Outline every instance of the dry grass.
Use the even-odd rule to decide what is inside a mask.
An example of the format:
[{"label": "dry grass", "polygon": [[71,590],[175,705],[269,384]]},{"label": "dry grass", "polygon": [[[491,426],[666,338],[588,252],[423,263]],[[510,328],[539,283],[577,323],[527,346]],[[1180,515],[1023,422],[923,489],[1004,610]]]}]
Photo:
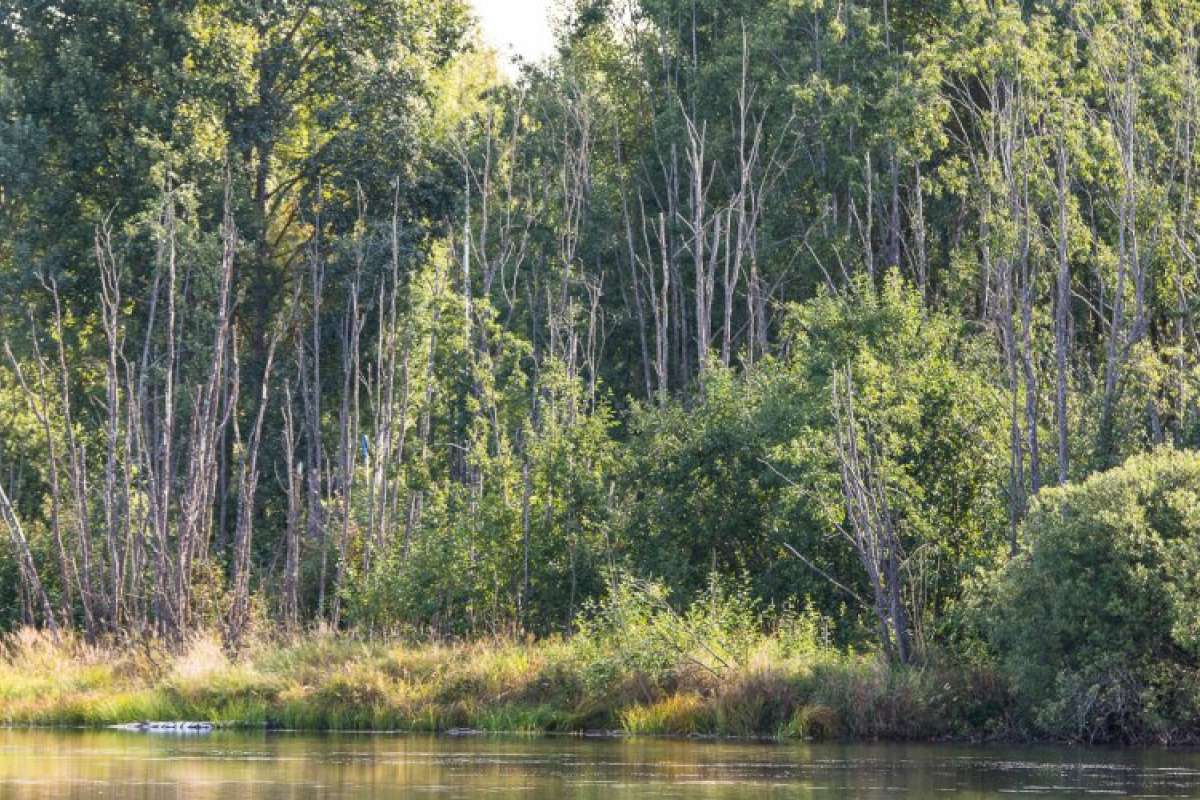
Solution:
[{"label": "dry grass", "polygon": [[742,666],[731,666],[718,675],[684,652],[670,668],[651,674],[625,661],[603,643],[550,640],[536,643],[502,640],[461,644],[414,644],[372,641],[322,634],[286,640],[264,638],[231,657],[212,634],[199,636],[174,649],[155,641],[120,647],[93,647],[70,635],[57,639],[24,629],[0,640],[0,724],[101,725],[156,719],[198,719],[220,724],[313,729],[443,730],[454,727],[533,732],[618,728],[630,734],[883,738],[927,738],[970,735],[984,728],[990,720],[969,718],[955,708],[981,709],[958,702],[972,693],[970,675],[947,681],[943,672],[893,669],[875,658],[840,655],[829,650],[785,651],[766,639]]}]

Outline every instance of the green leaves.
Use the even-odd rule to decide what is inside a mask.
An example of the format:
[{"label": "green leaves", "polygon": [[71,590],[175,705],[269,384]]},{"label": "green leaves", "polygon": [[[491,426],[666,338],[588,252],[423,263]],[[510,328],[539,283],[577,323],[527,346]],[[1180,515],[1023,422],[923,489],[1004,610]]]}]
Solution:
[{"label": "green leaves", "polygon": [[[993,593],[980,607],[990,639],[1032,715],[1049,734],[1092,740],[1169,740],[1192,725],[1196,699],[1176,668],[1190,668],[1200,654],[1194,621],[1200,611],[1200,519],[1196,512],[1200,482],[1200,455],[1167,449],[1130,459],[1120,467],[1077,484],[1040,493],[1024,529],[1027,551],[1013,559],[996,577]],[[1123,710],[1115,714],[1119,694]]]},{"label": "green leaves", "polygon": [[[701,590],[707,570],[745,571],[757,596],[776,605],[801,595],[829,614],[851,599],[811,565],[861,594],[869,594],[851,549],[836,535],[844,514],[839,468],[834,457],[832,387],[835,371],[849,368],[858,391],[857,407],[876,438],[886,464],[890,496],[909,552],[929,548],[934,571],[924,577],[932,588],[924,611],[932,624],[958,598],[964,576],[994,561],[1003,533],[1003,462],[1005,449],[1001,395],[988,382],[979,342],[966,335],[953,318],[925,311],[917,292],[893,271],[877,289],[865,276],[844,294],[825,293],[791,309],[784,334],[788,343],[787,356],[763,361],[744,377],[716,368],[707,374],[703,397],[688,409],[675,405],[640,412],[635,420],[627,490],[635,496],[626,537],[634,564],[664,578],[684,598]],[[798,548],[813,565],[802,564],[785,552],[784,543]],[[857,608],[843,622],[843,636],[855,631]]]}]

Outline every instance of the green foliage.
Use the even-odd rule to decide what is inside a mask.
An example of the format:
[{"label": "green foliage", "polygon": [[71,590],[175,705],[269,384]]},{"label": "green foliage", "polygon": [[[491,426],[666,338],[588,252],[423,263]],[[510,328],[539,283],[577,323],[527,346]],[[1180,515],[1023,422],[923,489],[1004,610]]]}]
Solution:
[{"label": "green foliage", "polygon": [[824,639],[827,623],[814,613],[765,612],[745,587],[729,590],[718,575],[710,575],[708,589],[679,612],[672,606],[662,585],[614,573],[607,597],[584,611],[571,644],[580,662],[585,690],[597,696],[609,696],[633,676],[644,687],[677,685],[691,674],[704,681],[720,683],[750,668],[757,657],[768,653],[780,660],[811,657],[827,644]]},{"label": "green foliage", "polygon": [[[702,590],[707,570],[747,574],[756,597],[779,606],[796,597],[808,597],[824,614],[838,618],[842,639],[855,641],[866,632],[856,623],[863,610],[826,575],[866,596],[870,592],[851,548],[836,535],[844,520],[839,469],[833,445],[832,386],[834,371],[849,366],[858,392],[857,407],[883,451],[892,502],[909,552],[915,554],[914,579],[920,605],[916,610],[934,629],[961,592],[959,576],[995,562],[1004,532],[1002,397],[988,382],[981,342],[952,317],[924,310],[919,294],[893,271],[877,290],[865,278],[846,294],[824,294],[791,310],[786,352],[742,378],[714,367],[706,378],[703,396],[690,409],[679,405],[638,412],[627,481],[637,504],[630,510],[626,543],[634,562],[660,575],[686,598]],[[825,576],[789,556],[784,543],[799,549]]]},{"label": "green foliage", "polygon": [[632,499],[625,516],[622,541],[633,563],[659,576],[684,598],[703,591],[713,568],[724,574],[746,574],[757,595],[771,602],[782,602],[789,596],[824,595],[823,589],[782,557],[780,526],[785,533],[803,527],[803,520],[789,520],[778,506],[784,483],[765,461],[773,445],[795,434],[802,422],[789,406],[783,414],[775,406],[797,389],[789,374],[769,364],[746,377],[715,367],[707,375],[703,396],[691,404],[673,403],[661,408],[637,409],[622,478],[624,493]]},{"label": "green foliage", "polygon": [[827,535],[846,522],[838,466],[834,456],[832,392],[836,369],[848,369],[856,393],[855,410],[863,426],[869,428],[886,480],[888,500],[911,565],[916,621],[936,626],[961,593],[960,576],[994,562],[1004,531],[1004,441],[1002,397],[990,383],[981,341],[967,333],[955,317],[924,309],[918,292],[892,271],[878,289],[862,278],[852,292],[838,296],[823,295],[794,311],[789,362],[811,408],[802,433],[775,451],[775,458],[789,469],[794,500],[817,522],[817,531]]},{"label": "green foliage", "polygon": [[1200,517],[1200,454],[1167,449],[1132,458],[1120,467],[1072,485],[1040,494],[1025,526],[1025,548],[1002,570],[980,601],[989,636],[1035,726],[1052,735],[1088,741],[1169,741],[1193,736],[1200,705],[1195,668],[1197,656],[1196,619],[1200,604]]},{"label": "green foliage", "polygon": [[[420,524],[396,533],[371,566],[347,591],[353,620],[383,630],[402,628],[457,635],[508,630],[517,624],[530,631],[545,632],[569,628],[584,600],[601,592],[600,570],[611,554],[606,552],[611,500],[610,483],[618,455],[610,417],[603,404],[584,414],[580,383],[551,363],[532,381],[525,372],[526,345],[494,325],[487,331],[489,350],[471,355],[462,335],[462,297],[452,292],[426,302],[445,304],[440,315],[421,305],[412,311],[411,330],[444,348],[441,364],[456,361],[459,369],[434,370],[433,405],[419,411],[429,415],[433,434],[444,439],[466,435],[465,464],[456,452],[431,453],[423,461],[406,467],[407,489],[423,492]],[[455,473],[466,468],[472,479],[466,483]],[[357,524],[366,526],[367,510],[358,513]],[[475,310],[486,318],[488,307],[480,303]],[[528,586],[523,565],[529,564]],[[531,395],[537,412],[530,412]]]}]

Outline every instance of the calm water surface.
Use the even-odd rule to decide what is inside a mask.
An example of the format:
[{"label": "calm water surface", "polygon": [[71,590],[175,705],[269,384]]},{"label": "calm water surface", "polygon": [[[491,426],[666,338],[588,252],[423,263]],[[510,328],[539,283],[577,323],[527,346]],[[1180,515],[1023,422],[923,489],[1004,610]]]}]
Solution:
[{"label": "calm water surface", "polygon": [[452,739],[381,735],[217,734],[190,737],[117,732],[0,731],[0,798],[164,798],[198,800],[298,800],[302,798],[521,798],[525,800],[657,798],[1000,798],[1018,794],[1035,797],[1200,797],[1200,752],[971,748],[953,746],[773,745],[659,741],[596,741],[565,738],[491,738]]}]

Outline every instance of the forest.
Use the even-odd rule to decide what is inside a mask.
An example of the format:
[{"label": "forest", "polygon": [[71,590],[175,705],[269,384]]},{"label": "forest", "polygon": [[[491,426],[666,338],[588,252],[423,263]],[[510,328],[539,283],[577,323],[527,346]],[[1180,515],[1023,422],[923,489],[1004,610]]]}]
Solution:
[{"label": "forest", "polygon": [[552,729],[892,738],[1036,738],[1128,742],[1200,741],[1200,140],[1200,4],[1189,0],[568,0],[561,4],[553,57],[505,71],[463,0],[0,0],[0,631],[0,722],[115,722],[171,714],[315,727]]}]

